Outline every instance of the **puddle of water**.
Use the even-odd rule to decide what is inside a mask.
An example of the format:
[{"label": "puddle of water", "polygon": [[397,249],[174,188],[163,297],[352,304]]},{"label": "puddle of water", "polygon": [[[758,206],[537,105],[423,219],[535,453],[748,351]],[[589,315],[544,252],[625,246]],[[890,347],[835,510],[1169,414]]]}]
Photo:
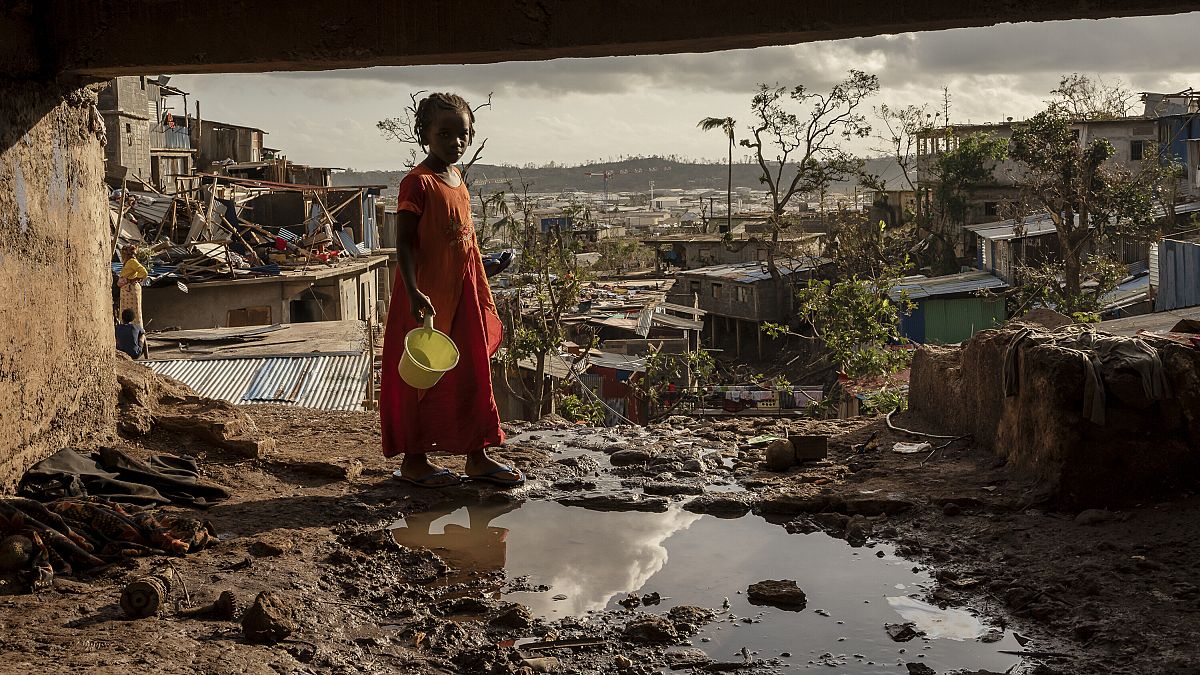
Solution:
[{"label": "puddle of water", "polygon": [[[927,574],[912,571],[912,563],[895,557],[889,547],[855,549],[825,534],[792,535],[754,515],[732,520],[689,513],[675,507],[666,513],[596,512],[549,502],[532,502],[521,505],[481,504],[409,516],[392,533],[402,545],[432,547],[452,565],[481,575],[504,570],[509,578],[525,577],[523,587],[550,586],[547,592],[510,591],[498,580],[490,594],[527,605],[535,615],[553,619],[603,610],[622,610],[616,602],[630,593],[660,593],[664,601],[649,611],[663,612],[675,605],[695,605],[720,610],[726,597],[730,608],[691,640],[716,660],[738,659],[743,646],[765,659],[790,651],[785,662],[798,668],[835,666],[843,673],[894,673],[898,663],[920,661],[940,672],[956,668],[1005,670],[1017,663],[1016,657],[996,653],[998,649],[1019,649],[1010,634],[992,645],[975,640],[987,629],[969,613],[958,610],[943,611],[907,596],[897,596],[897,587],[914,592],[933,583]],[[808,596],[807,609],[798,613],[748,604],[744,593],[749,584],[765,579],[795,579]],[[902,644],[890,641],[883,624],[912,621],[929,635]]]},{"label": "puddle of water", "polygon": [[886,598],[889,604],[905,621],[914,623],[917,630],[924,632],[927,637],[935,639],[968,640],[978,639],[988,633],[988,628],[976,617],[970,613],[959,609],[949,609],[943,610],[933,605],[908,596]]}]

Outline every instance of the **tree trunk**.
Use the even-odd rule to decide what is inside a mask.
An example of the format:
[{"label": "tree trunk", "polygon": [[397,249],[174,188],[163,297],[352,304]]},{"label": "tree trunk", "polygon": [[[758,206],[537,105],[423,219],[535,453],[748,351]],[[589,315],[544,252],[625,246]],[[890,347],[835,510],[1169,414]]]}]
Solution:
[{"label": "tree trunk", "polygon": [[733,136],[729,135],[729,142],[728,168],[727,191],[727,232],[732,232],[732,212],[731,208],[732,176],[732,163],[733,141]]},{"label": "tree trunk", "polygon": [[538,352],[536,360],[536,386],[534,399],[537,407],[535,413],[537,420],[542,417],[545,406],[545,380],[546,354],[542,352]]}]

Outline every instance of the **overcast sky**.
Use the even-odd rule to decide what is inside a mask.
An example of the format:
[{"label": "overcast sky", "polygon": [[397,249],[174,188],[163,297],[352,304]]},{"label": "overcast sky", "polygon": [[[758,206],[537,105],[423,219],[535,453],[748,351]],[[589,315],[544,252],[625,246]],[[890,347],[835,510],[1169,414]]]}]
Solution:
[{"label": "overcast sky", "polygon": [[695,123],[704,116],[732,116],[744,124],[756,82],[826,88],[853,67],[879,75],[882,87],[873,104],[941,103],[943,86],[950,87],[952,121],[985,122],[1024,117],[1038,110],[1063,73],[1079,72],[1124,82],[1135,91],[1177,91],[1200,84],[1200,62],[1191,48],[1200,27],[1200,13],[1172,16],[1005,25],[712,53],[580,59],[477,65],[392,67],[318,72],[176,76],[171,82],[198,97],[205,117],[267,129],[267,146],[282,149],[293,162],[360,169],[399,169],[407,152],[400,144],[384,141],[374,125],[381,118],[400,115],[413,90],[455,90],[475,104],[494,91],[493,108],[479,113],[478,137],[489,139],[483,161],[490,163],[574,163],[632,155],[673,154],[694,158],[724,158],[726,147],[719,132],[701,133]]}]

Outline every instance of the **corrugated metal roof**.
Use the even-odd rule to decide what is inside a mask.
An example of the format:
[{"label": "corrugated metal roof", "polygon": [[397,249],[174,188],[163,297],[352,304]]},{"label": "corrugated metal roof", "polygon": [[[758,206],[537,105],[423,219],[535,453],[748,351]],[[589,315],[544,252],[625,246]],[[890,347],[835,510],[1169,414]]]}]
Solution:
[{"label": "corrugated metal roof", "polygon": [[1100,302],[1101,307],[1106,311],[1122,308],[1145,300],[1149,297],[1150,283],[1150,278],[1148,274],[1141,274],[1135,278],[1120,284],[1113,290],[1101,297]]},{"label": "corrugated metal roof", "polygon": [[645,358],[640,356],[633,356],[622,354],[594,351],[589,356],[589,365],[591,366],[636,372],[643,372],[645,369]]},{"label": "corrugated metal roof", "polygon": [[[765,261],[752,262],[725,264],[693,269],[679,272],[679,276],[697,276],[724,279],[741,283],[751,283],[771,278]],[[810,258],[805,260],[795,259],[776,260],[776,265],[781,274],[788,275],[816,269],[833,261],[827,258]]]},{"label": "corrugated metal roof", "polygon": [[188,385],[202,396],[226,401],[239,405],[270,402],[324,410],[360,410],[365,395],[370,368],[370,356],[365,354],[262,358],[150,361],[145,364],[159,374],[171,377]]},{"label": "corrugated metal roof", "polygon": [[909,301],[924,298],[969,293],[987,289],[1008,287],[1007,283],[987,271],[972,271],[956,274],[930,278],[922,277],[907,277],[893,287],[889,292],[891,299],[899,299],[901,292],[907,292]]},{"label": "corrugated metal roof", "polygon": [[1048,214],[1042,214],[1031,216],[1021,219],[1021,225],[1025,234],[1019,236],[1016,232],[1017,221],[1011,219],[997,222],[965,226],[965,230],[973,232],[982,238],[990,241],[1019,239],[1020,238],[1040,236],[1055,233],[1056,229],[1053,221]]},{"label": "corrugated metal roof", "polygon": [[173,197],[144,192],[129,191],[129,194],[136,197],[136,201],[131,210],[139,219],[161,224],[165,220],[173,202]]},{"label": "corrugated metal roof", "polygon": [[[673,328],[687,330],[702,330],[704,326],[702,322],[675,316],[659,311],[651,315],[652,324]],[[660,304],[658,309],[662,309]]]},{"label": "corrugated metal roof", "polygon": [[[964,229],[973,232],[982,238],[992,241],[1001,240],[1008,240],[1039,236],[1055,233],[1056,228],[1048,213],[1042,213],[1023,218],[1021,222],[1024,232],[1020,237],[1015,232],[1016,221],[1012,219],[995,222],[972,225],[968,225]],[[1200,212],[1200,201],[1174,205],[1174,211],[1177,216],[1191,213]],[[1157,219],[1165,217],[1166,213],[1165,209],[1157,206],[1151,213],[1152,218]],[[1074,220],[1078,225],[1079,218],[1077,213]],[[1095,222],[1091,222],[1091,226],[1095,227]]]}]

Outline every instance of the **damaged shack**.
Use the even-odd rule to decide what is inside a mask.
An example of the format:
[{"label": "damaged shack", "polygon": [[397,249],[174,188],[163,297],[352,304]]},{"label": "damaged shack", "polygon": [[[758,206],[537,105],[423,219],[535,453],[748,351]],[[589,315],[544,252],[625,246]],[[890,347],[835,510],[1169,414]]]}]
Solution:
[{"label": "damaged shack", "polygon": [[159,329],[189,329],[316,321],[377,320],[378,305],[388,296],[387,256],[372,253],[378,242],[376,207],[381,186],[334,187],[266,181],[201,173],[194,188],[170,195],[124,190],[114,190],[110,204],[116,252],[122,253],[113,263],[113,273],[141,287],[139,301],[122,300],[121,305],[135,304],[144,324]]}]

